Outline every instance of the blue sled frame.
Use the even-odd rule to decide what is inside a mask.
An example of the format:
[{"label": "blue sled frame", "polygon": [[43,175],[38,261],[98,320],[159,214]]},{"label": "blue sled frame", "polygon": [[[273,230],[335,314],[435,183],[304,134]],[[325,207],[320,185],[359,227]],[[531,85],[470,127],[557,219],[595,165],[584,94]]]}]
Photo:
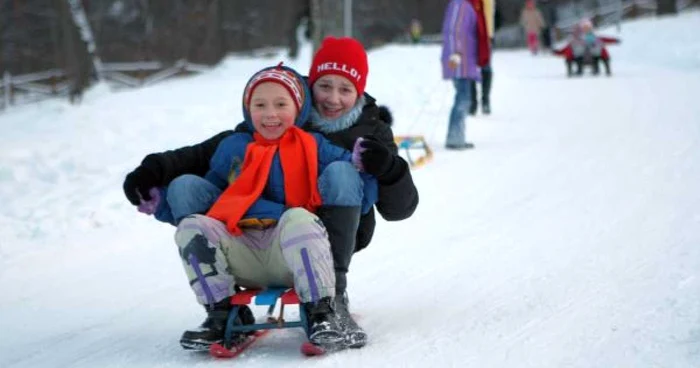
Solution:
[{"label": "blue sled frame", "polygon": [[[298,327],[303,328],[308,334],[308,325],[304,308],[300,302],[294,289],[290,288],[270,288],[263,290],[244,290],[237,293],[231,297],[231,303],[233,307],[228,317],[225,333],[223,346],[229,350],[232,346],[232,336],[237,333],[275,329],[290,328],[294,328]],[[238,311],[241,306],[251,304],[254,298],[254,305],[263,305],[268,306],[266,323],[258,323],[247,325],[243,325],[236,322],[238,315]],[[285,305],[299,305],[299,320],[293,321],[286,321],[284,318]],[[274,313],[278,300],[280,305],[279,317],[275,317]]]}]

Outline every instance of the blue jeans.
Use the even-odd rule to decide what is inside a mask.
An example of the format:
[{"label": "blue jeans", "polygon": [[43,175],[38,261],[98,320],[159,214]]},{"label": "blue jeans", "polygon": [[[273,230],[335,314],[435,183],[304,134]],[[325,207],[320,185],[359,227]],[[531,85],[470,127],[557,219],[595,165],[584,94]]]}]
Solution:
[{"label": "blue jeans", "polygon": [[[204,178],[195,175],[185,174],[176,178],[165,188],[161,188],[161,198],[165,198],[159,205],[154,215],[157,220],[177,226],[181,219],[189,215],[206,213],[216,201],[223,191]],[[365,188],[364,181],[353,165],[348,162],[333,162],[327,166],[318,178],[318,186],[324,205],[347,206],[362,206],[362,213],[367,213],[376,200],[376,193],[366,196],[365,191],[371,188]]]},{"label": "blue jeans", "polygon": [[203,214],[207,212],[218,198],[223,191],[207,180],[199,176],[189,174],[185,174],[174,179],[166,188],[161,188],[161,202],[154,215],[157,220],[171,224],[176,226],[184,217],[194,214]]},{"label": "blue jeans", "polygon": [[464,78],[457,78],[452,80],[456,91],[453,106],[450,113],[448,131],[446,143],[448,145],[463,145],[466,141],[465,127],[466,123],[466,119],[471,103],[471,80]]},{"label": "blue jeans", "polygon": [[364,183],[356,168],[350,162],[338,161],[328,165],[321,174],[318,179],[318,185],[320,194],[324,205],[347,206],[360,206],[363,204],[364,190]]}]

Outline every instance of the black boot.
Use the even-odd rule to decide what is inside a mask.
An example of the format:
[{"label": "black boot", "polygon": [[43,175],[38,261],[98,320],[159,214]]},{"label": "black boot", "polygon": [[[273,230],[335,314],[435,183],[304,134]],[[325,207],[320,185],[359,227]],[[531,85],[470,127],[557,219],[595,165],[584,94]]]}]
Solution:
[{"label": "black boot", "polygon": [[359,225],[361,214],[361,207],[357,206],[323,206],[317,211],[317,215],[321,220],[327,231],[333,257],[336,281],[336,294],[340,295],[344,293],[347,285],[347,274],[352,256],[355,250],[357,232]]},{"label": "black boot", "polygon": [[610,60],[607,58],[603,59],[602,59],[604,66],[607,77],[611,75]]},{"label": "black boot", "polygon": [[[229,297],[215,304],[207,313],[207,317],[198,329],[184,331],[180,343],[183,348],[189,350],[208,350],[211,345],[215,343],[223,343],[228,316],[232,308]],[[254,315],[248,306],[240,306],[238,312],[238,317],[237,324],[251,324],[255,323]],[[232,339],[235,345],[237,339],[245,337],[245,333],[234,335]]]},{"label": "black boot", "polygon": [[456,150],[460,151],[465,150],[472,149],[475,147],[473,143],[466,142],[462,144],[446,144],[446,149],[451,150]]},{"label": "black boot", "polygon": [[575,74],[579,76],[583,74],[583,59],[582,57],[578,57],[574,59],[574,61],[576,65],[576,70]]},{"label": "black boot", "polygon": [[471,115],[475,115],[478,107],[477,98],[477,93],[476,82],[472,80],[472,81],[469,82],[470,86],[470,95],[471,101],[469,109],[469,114]]},{"label": "black boot", "polygon": [[357,323],[353,318],[349,310],[349,302],[347,293],[339,295],[336,295],[335,299],[336,305],[336,311],[341,327],[345,334],[345,343],[346,347],[357,348],[363,347],[367,341],[367,334]]},{"label": "black boot", "polygon": [[306,332],[309,340],[313,344],[327,347],[334,346],[338,346],[344,344],[344,337],[335,310],[335,304],[334,297],[325,297],[315,302],[303,303],[303,308],[308,324]]},{"label": "black boot", "polygon": [[592,74],[597,76],[598,74],[599,76],[600,70],[599,66],[600,58],[598,57],[593,57],[592,62]]},{"label": "black boot", "polygon": [[567,76],[570,77],[573,75],[573,60],[569,59],[566,60]]},{"label": "black boot", "polygon": [[490,106],[490,95],[492,83],[492,72],[489,68],[488,70],[482,70],[481,74],[482,78],[481,87],[482,99],[481,97],[482,105],[482,110],[483,114],[489,115],[491,113]]}]

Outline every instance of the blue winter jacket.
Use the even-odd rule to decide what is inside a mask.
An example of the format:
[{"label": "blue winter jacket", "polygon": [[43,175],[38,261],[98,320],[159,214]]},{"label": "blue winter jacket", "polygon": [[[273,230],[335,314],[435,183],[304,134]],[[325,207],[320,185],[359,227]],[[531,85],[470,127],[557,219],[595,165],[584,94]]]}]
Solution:
[{"label": "blue winter jacket", "polygon": [[[246,133],[236,133],[221,141],[215,153],[210,162],[210,169],[204,178],[223,190],[238,177],[245,155],[247,145],[253,141],[253,137]],[[284,178],[278,151],[274,156],[268,181],[259,199],[255,201],[243,217],[243,219],[271,219],[278,220],[286,209],[285,204]],[[331,162],[338,161],[351,162],[351,153],[344,149],[333,144],[319,133],[311,133],[316,140],[318,152],[318,174],[320,175]],[[360,173],[364,183],[364,195],[362,205],[362,213],[367,213],[378,200],[378,184],[375,177],[364,173]],[[310,93],[303,77],[290,68],[282,67],[292,72],[301,80],[305,90],[305,98],[295,125],[301,127],[307,122],[311,108]],[[243,105],[243,112],[245,120],[251,131],[255,131],[248,110]]]},{"label": "blue winter jacket", "polygon": [[[219,145],[210,162],[210,171],[204,176],[207,180],[223,190],[239,176],[247,146],[254,139],[249,134],[241,133],[236,133],[224,139]],[[285,204],[284,177],[278,151],[274,156],[268,182],[260,198],[253,203],[243,218],[268,219],[278,220],[286,209]],[[346,150],[334,145],[320,134],[316,133],[311,133],[316,140],[318,151],[318,171],[320,175],[330,163],[337,161],[351,162],[351,153]],[[378,188],[376,180],[373,176],[361,173],[364,184],[364,194],[362,208],[364,214],[376,203],[378,196]]]}]

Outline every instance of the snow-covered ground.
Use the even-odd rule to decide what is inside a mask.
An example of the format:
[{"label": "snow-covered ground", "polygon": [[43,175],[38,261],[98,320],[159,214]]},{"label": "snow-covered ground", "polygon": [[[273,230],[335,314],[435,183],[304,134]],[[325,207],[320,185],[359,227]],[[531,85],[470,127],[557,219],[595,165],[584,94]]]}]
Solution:
[{"label": "snow-covered ground", "polygon": [[[115,94],[102,85],[90,90],[79,107],[57,100],[11,109],[0,116],[0,367],[148,367],[235,366],[576,367],[700,367],[700,91],[700,11],[669,18],[640,20],[622,25],[622,45],[612,47],[614,77],[565,78],[563,60],[548,56],[531,57],[526,51],[497,52],[494,57],[493,116],[468,118],[468,136],[477,149],[463,153],[442,149],[453,92],[451,84],[440,79],[438,46],[388,46],[371,52],[368,90],[395,112],[395,134],[424,134],[435,151],[434,161],[413,173],[422,199],[414,217],[399,223],[379,222],[372,246],[355,256],[349,282],[352,307],[372,339],[367,347],[318,359],[303,358],[297,351],[303,338],[301,330],[277,331],[230,364],[181,350],[177,342],[182,331],[200,323],[204,315],[189,290],[172,237],[174,229],[137,212],[123,197],[122,178],[148,153],[198,142],[240,121],[240,92],[253,71],[280,60],[231,58],[209,73]],[[303,59],[287,62],[303,71],[309,67],[308,51]]]}]

